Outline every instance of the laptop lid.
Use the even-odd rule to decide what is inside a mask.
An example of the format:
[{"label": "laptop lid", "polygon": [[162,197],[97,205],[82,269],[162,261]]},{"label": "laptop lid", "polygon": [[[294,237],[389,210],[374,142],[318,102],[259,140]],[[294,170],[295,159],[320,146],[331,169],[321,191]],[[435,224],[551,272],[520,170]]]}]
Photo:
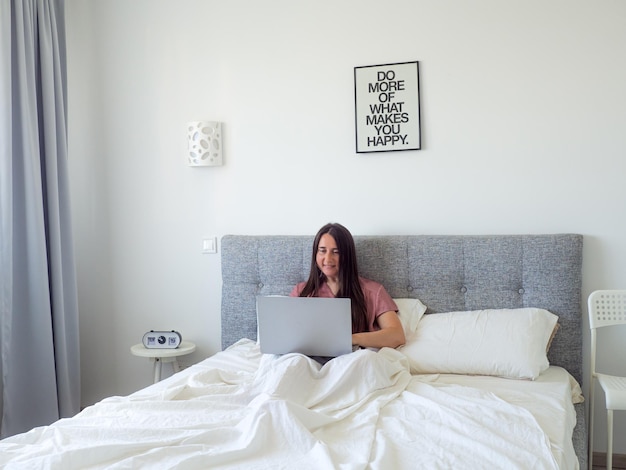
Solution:
[{"label": "laptop lid", "polygon": [[310,356],[320,356],[333,357],[352,352],[351,299],[343,298],[296,297],[270,296],[257,296],[257,313],[258,339],[261,352],[272,354],[284,354],[292,352],[300,353]]}]

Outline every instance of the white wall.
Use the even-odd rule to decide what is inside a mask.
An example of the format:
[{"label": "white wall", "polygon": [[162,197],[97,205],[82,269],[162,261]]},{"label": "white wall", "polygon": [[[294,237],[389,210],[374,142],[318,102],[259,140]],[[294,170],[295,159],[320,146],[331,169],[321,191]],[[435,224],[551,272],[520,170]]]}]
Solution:
[{"label": "white wall", "polygon": [[[71,179],[79,281],[83,402],[87,405],[110,394],[128,394],[151,381],[150,364],[128,352],[148,329],[175,329],[198,344],[198,351],[184,360],[191,363],[220,350],[220,255],[201,255],[201,238],[229,233],[260,234],[312,234],[327,221],[341,221],[355,234],[489,234],[575,232],[585,234],[584,298],[594,289],[626,287],[626,220],[622,215],[626,198],[626,55],[626,1],[536,0],[523,1],[479,0],[300,1],[128,0],[91,1],[67,0]],[[355,154],[353,72],[355,66],[420,60],[423,151]],[[185,122],[201,119],[223,121],[225,166],[214,168],[190,168],[185,163]],[[599,417],[596,449],[604,449],[604,417]],[[626,418],[617,416],[616,437],[626,434]],[[281,268],[281,253],[276,253],[276,270]],[[615,450],[626,452],[623,438]]]}]

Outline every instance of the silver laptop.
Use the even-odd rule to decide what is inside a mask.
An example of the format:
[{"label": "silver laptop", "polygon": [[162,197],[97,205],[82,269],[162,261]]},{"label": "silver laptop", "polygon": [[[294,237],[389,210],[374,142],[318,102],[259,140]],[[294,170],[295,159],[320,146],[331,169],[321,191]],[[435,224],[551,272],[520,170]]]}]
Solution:
[{"label": "silver laptop", "polygon": [[258,339],[262,353],[277,354],[283,354],[295,352],[311,356],[333,357],[352,352],[351,300],[346,298],[288,297],[276,296],[257,296],[257,313]]}]

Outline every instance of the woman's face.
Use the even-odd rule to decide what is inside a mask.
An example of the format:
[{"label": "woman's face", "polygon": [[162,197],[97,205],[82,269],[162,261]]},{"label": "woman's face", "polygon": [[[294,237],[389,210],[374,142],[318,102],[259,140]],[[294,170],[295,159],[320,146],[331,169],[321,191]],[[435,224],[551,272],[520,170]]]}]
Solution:
[{"label": "woman's face", "polygon": [[334,280],[338,279],[340,263],[340,254],[335,240],[330,234],[324,234],[320,239],[316,256],[316,262],[318,267],[326,277]]}]

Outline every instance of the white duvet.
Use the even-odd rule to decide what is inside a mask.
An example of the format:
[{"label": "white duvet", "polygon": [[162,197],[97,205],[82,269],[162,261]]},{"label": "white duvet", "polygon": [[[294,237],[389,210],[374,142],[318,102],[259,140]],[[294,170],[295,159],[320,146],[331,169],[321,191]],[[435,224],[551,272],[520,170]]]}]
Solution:
[{"label": "white duvet", "polygon": [[195,469],[417,469],[538,469],[579,468],[570,439],[575,422],[570,375],[562,369],[553,366],[535,382],[479,377],[455,376],[411,376],[405,357],[396,350],[384,348],[377,352],[362,350],[335,359],[322,366],[303,355],[291,354],[283,356],[261,355],[255,342],[244,339],[231,348],[161,382],[129,396],[107,398],[73,417],[0,441],[0,467],[5,468],[113,469],[166,468]]}]

